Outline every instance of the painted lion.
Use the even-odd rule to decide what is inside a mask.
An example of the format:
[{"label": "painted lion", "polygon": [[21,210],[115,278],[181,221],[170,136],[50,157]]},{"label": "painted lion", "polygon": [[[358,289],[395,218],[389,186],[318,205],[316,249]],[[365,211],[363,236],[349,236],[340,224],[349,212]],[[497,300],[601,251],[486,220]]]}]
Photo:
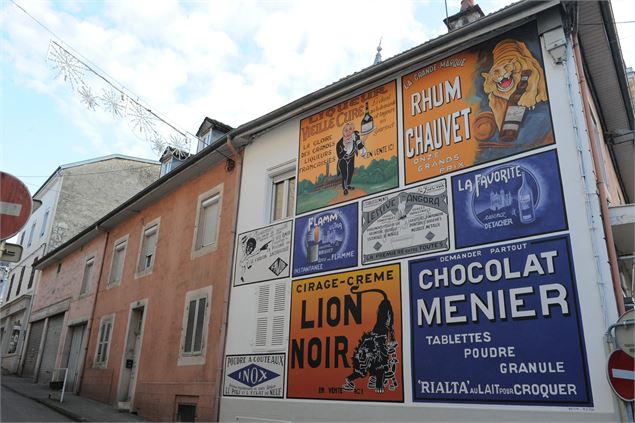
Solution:
[{"label": "painted lion", "polygon": [[498,43],[493,50],[493,63],[489,71],[481,74],[484,79],[483,90],[488,95],[489,105],[494,115],[499,131],[502,126],[507,106],[507,102],[514,92],[520,80],[522,71],[530,71],[526,90],[519,100],[518,105],[532,109],[540,102],[547,101],[547,95],[544,72],[538,61],[531,53],[523,42],[511,39],[507,39]]}]

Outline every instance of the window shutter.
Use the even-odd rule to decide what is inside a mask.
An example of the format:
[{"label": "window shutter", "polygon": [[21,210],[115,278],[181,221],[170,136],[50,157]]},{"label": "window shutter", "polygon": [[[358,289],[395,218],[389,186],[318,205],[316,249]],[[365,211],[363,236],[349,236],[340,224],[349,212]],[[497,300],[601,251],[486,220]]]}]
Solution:
[{"label": "window shutter", "polygon": [[184,352],[188,353],[192,353],[192,339],[194,334],[194,330],[196,307],[196,300],[190,300],[188,306],[187,314],[188,316],[187,321],[185,341]]},{"label": "window shutter", "polygon": [[270,312],[270,284],[259,285],[257,289],[257,314],[256,323],[255,346],[258,347],[267,347],[268,331]]},{"label": "window shutter", "polygon": [[197,246],[200,248],[215,243],[216,239],[217,227],[219,208],[219,200],[220,196],[218,194],[205,200],[201,204],[201,208],[199,220],[198,237]]},{"label": "window shutter", "polygon": [[196,319],[196,326],[194,339],[194,343],[193,352],[200,352],[201,350],[204,326],[205,306],[206,299],[203,297],[198,299],[198,303]]},{"label": "window shutter", "polygon": [[257,292],[257,312],[256,323],[255,346],[264,348],[266,347],[277,348],[283,346],[285,341],[284,333],[285,329],[286,313],[287,282],[280,282],[273,284],[265,284],[258,287]]},{"label": "window shutter", "polygon": [[272,324],[271,346],[280,346],[284,344],[285,313],[286,305],[286,282],[277,282],[274,287],[273,309]]}]

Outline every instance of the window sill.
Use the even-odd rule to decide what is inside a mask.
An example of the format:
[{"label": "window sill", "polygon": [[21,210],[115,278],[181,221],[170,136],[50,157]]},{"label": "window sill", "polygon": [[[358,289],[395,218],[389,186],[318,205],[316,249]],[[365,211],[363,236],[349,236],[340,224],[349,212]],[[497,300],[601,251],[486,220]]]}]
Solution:
[{"label": "window sill", "polygon": [[194,259],[208,254],[218,249],[218,243],[214,243],[203,247],[199,247],[198,249],[194,249],[191,254],[191,259]]},{"label": "window sill", "polygon": [[142,271],[139,271],[135,273],[135,279],[143,278],[144,277],[149,275],[153,273],[153,266],[152,266],[148,268],[147,268]]},{"label": "window sill", "polygon": [[196,355],[189,355],[185,356],[180,354],[177,362],[177,366],[201,365],[204,365],[206,361],[205,356],[205,352],[200,353],[202,354]]}]

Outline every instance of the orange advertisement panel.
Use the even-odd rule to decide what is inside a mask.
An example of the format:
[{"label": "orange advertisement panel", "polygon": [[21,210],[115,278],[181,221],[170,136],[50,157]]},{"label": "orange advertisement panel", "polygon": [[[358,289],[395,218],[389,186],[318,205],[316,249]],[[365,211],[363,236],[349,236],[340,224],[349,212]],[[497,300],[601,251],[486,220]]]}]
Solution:
[{"label": "orange advertisement panel", "polygon": [[300,134],[297,198],[296,204],[298,214],[390,189],[398,186],[397,139],[397,115],[396,82],[391,81],[319,112],[302,120],[300,124]]},{"label": "orange advertisement panel", "polygon": [[531,23],[470,49],[434,63],[403,76],[403,140],[405,183],[408,184],[449,173],[554,143],[554,139],[542,56],[535,24]]},{"label": "orange advertisement panel", "polygon": [[287,398],[403,402],[402,335],[400,277],[400,264],[383,266],[292,281],[292,283]]}]

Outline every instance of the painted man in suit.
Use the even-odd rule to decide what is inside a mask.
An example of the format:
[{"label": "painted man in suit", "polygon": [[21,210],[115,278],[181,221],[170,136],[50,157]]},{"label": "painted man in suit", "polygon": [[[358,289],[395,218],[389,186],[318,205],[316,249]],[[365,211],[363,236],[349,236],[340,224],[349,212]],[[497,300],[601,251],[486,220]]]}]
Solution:
[{"label": "painted man in suit", "polygon": [[343,135],[336,145],[336,151],[338,159],[337,168],[342,180],[342,186],[344,195],[348,195],[349,190],[356,189],[351,184],[352,178],[355,168],[355,157],[360,151],[363,158],[367,153],[364,143],[367,137],[355,131],[353,122],[346,122],[343,127]]}]

